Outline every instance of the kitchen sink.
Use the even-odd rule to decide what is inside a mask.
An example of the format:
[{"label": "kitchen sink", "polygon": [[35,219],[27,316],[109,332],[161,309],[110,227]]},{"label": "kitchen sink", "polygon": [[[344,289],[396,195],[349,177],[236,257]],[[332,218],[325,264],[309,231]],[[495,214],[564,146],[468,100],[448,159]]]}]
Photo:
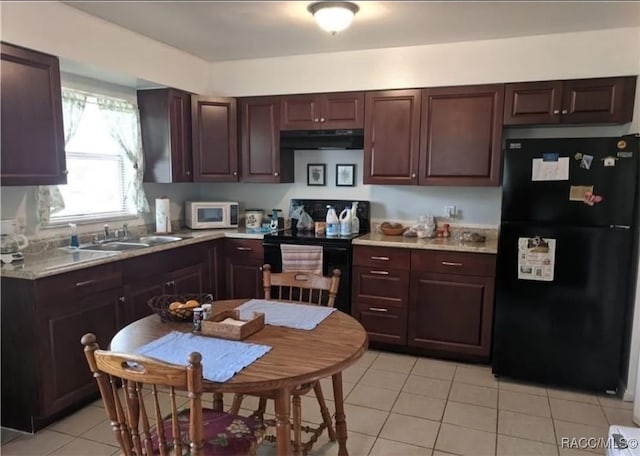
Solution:
[{"label": "kitchen sink", "polygon": [[99,251],[124,251],[138,249],[148,247],[152,244],[141,242],[112,241],[100,244],[93,244],[84,246],[79,248],[80,250]]},{"label": "kitchen sink", "polygon": [[151,244],[161,244],[179,241],[185,238],[185,237],[166,235],[151,235],[145,236],[139,238],[137,242]]}]

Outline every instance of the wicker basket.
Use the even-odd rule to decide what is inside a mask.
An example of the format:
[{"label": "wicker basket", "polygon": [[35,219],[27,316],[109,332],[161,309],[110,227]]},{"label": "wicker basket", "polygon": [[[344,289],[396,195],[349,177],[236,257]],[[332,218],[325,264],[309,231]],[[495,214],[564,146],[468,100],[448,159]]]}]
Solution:
[{"label": "wicker basket", "polygon": [[158,314],[163,321],[180,322],[191,321],[193,314],[193,309],[189,308],[173,310],[168,309],[171,303],[177,301],[185,303],[189,300],[197,300],[200,304],[213,303],[213,295],[209,293],[189,293],[191,294],[173,295],[162,295],[151,298],[148,302],[148,306],[152,309],[154,313]]},{"label": "wicker basket", "polygon": [[397,236],[402,235],[406,228],[404,227],[400,224],[392,224],[388,222],[383,222],[380,227],[380,232],[381,230],[383,234],[390,236]]}]

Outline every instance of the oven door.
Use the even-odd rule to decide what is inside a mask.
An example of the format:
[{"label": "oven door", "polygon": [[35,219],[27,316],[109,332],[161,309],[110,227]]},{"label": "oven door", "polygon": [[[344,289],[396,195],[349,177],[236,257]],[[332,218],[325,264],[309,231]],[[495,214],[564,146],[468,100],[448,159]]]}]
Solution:
[{"label": "oven door", "polygon": [[[339,269],[341,272],[339,287],[335,302],[335,307],[343,312],[350,314],[351,306],[351,254],[352,249],[350,244],[342,245],[323,245],[323,276],[329,276],[334,269]],[[263,241],[264,255],[264,263],[271,265],[272,272],[282,272],[282,259],[280,247],[281,244],[292,244],[299,245],[310,244],[307,242],[290,242],[274,240]]]}]

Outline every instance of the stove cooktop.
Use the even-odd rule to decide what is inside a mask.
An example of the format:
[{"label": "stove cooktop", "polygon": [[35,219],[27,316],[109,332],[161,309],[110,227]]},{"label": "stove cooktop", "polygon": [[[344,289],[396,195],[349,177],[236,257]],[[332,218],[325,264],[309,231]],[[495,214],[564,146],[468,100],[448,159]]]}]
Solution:
[{"label": "stove cooktop", "polygon": [[345,236],[337,236],[315,235],[315,233],[311,231],[299,231],[290,229],[288,230],[280,231],[276,233],[265,234],[264,239],[267,240],[290,240],[326,242],[346,243],[350,243],[352,239],[354,239],[366,233],[353,234]]}]

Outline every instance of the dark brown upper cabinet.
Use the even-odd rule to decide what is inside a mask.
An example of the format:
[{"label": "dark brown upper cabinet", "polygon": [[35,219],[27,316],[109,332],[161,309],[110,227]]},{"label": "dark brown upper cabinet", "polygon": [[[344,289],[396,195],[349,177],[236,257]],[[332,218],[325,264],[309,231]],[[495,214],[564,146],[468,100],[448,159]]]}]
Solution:
[{"label": "dark brown upper cabinet", "polygon": [[422,114],[419,185],[427,185],[495,186],[499,185],[500,162],[501,158],[502,120],[504,97],[504,84],[469,86],[424,89],[422,93]]},{"label": "dark brown upper cabinet", "polygon": [[65,156],[59,63],[56,57],[5,43],[1,43],[0,63],[1,145],[1,162],[0,185],[50,185],[67,183],[67,173]]},{"label": "dark brown upper cabinet", "polygon": [[136,93],[140,112],[142,139],[145,162],[144,182],[168,183],[175,182],[192,182],[191,123],[191,94],[177,89],[168,88],[164,89],[140,90]]},{"label": "dark brown upper cabinet", "polygon": [[364,184],[416,184],[418,169],[421,90],[395,90],[367,92],[365,107],[364,170]]},{"label": "dark brown upper cabinet", "polygon": [[197,96],[193,95],[191,99],[192,119],[193,169],[193,182],[233,182],[238,181],[237,124],[236,100],[231,98],[216,98]]},{"label": "dark brown upper cabinet", "polygon": [[627,77],[599,78],[558,81],[530,82],[506,84],[504,116],[504,125],[567,124],[602,123],[624,123],[632,121],[636,82],[636,76]]},{"label": "dark brown upper cabinet", "polygon": [[280,144],[280,97],[256,97],[239,99],[240,123],[240,146],[242,161],[242,182],[261,182],[278,183],[294,181],[294,159],[292,151],[281,155]]},{"label": "dark brown upper cabinet", "polygon": [[364,125],[364,92],[345,92],[343,93],[333,93],[281,96],[281,130],[343,129],[361,129]]}]

